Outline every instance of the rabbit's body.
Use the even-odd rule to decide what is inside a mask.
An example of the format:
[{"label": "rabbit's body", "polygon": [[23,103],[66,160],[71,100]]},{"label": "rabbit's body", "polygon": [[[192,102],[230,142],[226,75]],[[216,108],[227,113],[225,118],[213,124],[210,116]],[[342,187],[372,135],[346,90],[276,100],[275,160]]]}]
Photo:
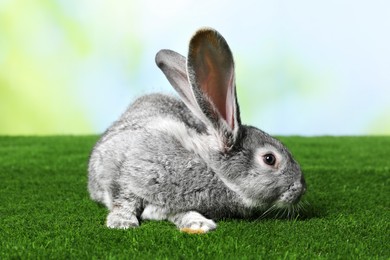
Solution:
[{"label": "rabbit's body", "polygon": [[[127,204],[129,197],[137,201],[132,206],[138,217],[142,215],[142,219],[166,219],[179,213],[195,211],[211,219],[234,216],[248,216],[254,208],[247,207],[244,200],[236,193],[229,189],[208,165],[201,155],[194,151],[194,146],[188,141],[188,134],[203,136],[207,135],[206,126],[192,114],[182,101],[172,97],[158,94],[152,94],[136,100],[113,126],[108,129],[92,152],[89,167],[89,189],[92,199],[104,204],[111,210],[118,204]],[[200,143],[199,145],[208,146]]]},{"label": "rabbit's body", "polygon": [[192,145],[185,141],[189,132],[195,135],[206,135],[205,127],[203,123],[193,116],[183,102],[173,97],[157,94],[152,94],[136,100],[112,127],[108,129],[94,149],[91,156],[89,169],[90,173],[89,188],[92,197],[97,201],[105,204],[108,208],[112,208],[116,198],[126,197],[131,194],[140,199],[140,207],[136,210],[141,210],[149,204],[163,208],[172,213],[195,210],[212,218],[217,218],[231,214],[237,215],[242,209],[242,203],[237,195],[225,186],[201,156],[185,147]]},{"label": "rabbit's body", "polygon": [[107,218],[107,226],[113,228],[127,228],[140,225],[138,219],[168,219],[187,232],[205,232],[215,229],[216,225],[212,219],[234,216],[246,217],[256,209],[273,205],[282,205],[287,206],[297,202],[305,190],[305,184],[299,166],[293,159],[287,149],[278,141],[257,128],[241,125],[237,100],[235,96],[234,65],[230,51],[224,39],[214,30],[201,30],[191,40],[188,60],[175,52],[164,50],[157,53],[156,62],[180,95],[181,99],[159,94],[154,94],[141,97],[134,102],[121,117],[107,130],[93,149],[89,164],[89,190],[91,198],[106,205],[110,212]]}]

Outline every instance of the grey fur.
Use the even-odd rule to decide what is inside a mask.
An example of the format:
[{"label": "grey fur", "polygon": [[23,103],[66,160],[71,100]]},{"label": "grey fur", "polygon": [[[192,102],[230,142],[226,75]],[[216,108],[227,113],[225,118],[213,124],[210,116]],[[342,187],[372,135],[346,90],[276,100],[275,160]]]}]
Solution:
[{"label": "grey fur", "polygon": [[[88,188],[92,199],[106,205],[110,212],[107,218],[107,226],[111,228],[126,228],[139,226],[139,219],[166,219],[175,223],[178,228],[206,232],[216,228],[216,223],[210,219],[234,216],[247,217],[256,209],[279,205],[288,206],[297,202],[305,191],[306,187],[299,165],[295,162],[288,150],[277,140],[255,127],[241,125],[238,103],[235,96],[235,85],[225,88],[233,94],[233,99],[227,98],[227,104],[233,113],[233,122],[228,123],[220,114],[212,98],[203,90],[192,60],[197,59],[199,64],[208,57],[198,57],[194,49],[209,48],[209,43],[213,45],[211,51],[214,59],[218,60],[218,55],[223,55],[223,65],[229,60],[228,68],[234,68],[233,58],[226,42],[219,33],[211,29],[204,29],[197,32],[190,43],[189,60],[185,66],[185,57],[172,51],[162,50],[156,55],[156,62],[180,95],[181,99],[160,94],[153,94],[140,97],[126,111],[103,135],[94,147],[90,157]],[[274,166],[266,165],[263,161],[263,155],[273,153],[278,161]],[[188,70],[190,74],[185,81]],[[220,64],[212,64],[218,68]]]}]

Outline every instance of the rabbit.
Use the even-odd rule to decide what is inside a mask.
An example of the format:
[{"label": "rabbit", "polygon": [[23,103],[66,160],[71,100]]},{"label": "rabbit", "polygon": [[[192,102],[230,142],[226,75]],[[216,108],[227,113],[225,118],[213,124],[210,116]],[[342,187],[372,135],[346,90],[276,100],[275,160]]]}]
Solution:
[{"label": "rabbit", "polygon": [[181,98],[160,94],[149,94],[136,99],[119,119],[104,133],[91,152],[88,168],[88,189],[92,199],[105,205],[109,211],[106,221],[107,228],[124,229],[138,227],[141,220],[167,220],[175,224],[179,230],[189,233],[206,233],[217,228],[216,220],[233,216],[244,218],[251,215],[255,210],[269,208],[274,206],[290,208],[298,202],[306,190],[306,184],[299,165],[285,146],[279,141],[255,127],[241,124],[236,91],[234,63],[232,53],[225,39],[213,28],[200,28],[191,39],[187,58],[171,50],[160,50],[156,55],[156,63]]}]

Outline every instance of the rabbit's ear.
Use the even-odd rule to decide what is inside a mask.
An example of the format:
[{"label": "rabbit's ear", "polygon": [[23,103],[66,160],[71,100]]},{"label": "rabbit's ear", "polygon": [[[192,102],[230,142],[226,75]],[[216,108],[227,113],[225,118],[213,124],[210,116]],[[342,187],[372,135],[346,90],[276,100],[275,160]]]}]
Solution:
[{"label": "rabbit's ear", "polygon": [[203,113],[220,132],[227,132],[235,137],[240,126],[239,108],[236,97],[234,63],[231,51],[225,39],[216,31],[212,29],[201,29],[193,37],[190,42],[187,64],[187,70],[189,74],[189,79],[192,87],[193,93],[200,109]]},{"label": "rabbit's ear", "polygon": [[170,83],[178,93],[187,106],[192,107],[196,104],[188,79],[186,68],[186,61],[185,57],[176,52],[169,50],[163,50],[159,51],[156,55],[155,60],[157,65],[163,72]]},{"label": "rabbit's ear", "polygon": [[195,99],[191,86],[189,82],[188,75],[186,68],[186,58],[178,53],[171,50],[164,49],[159,51],[156,55],[155,60],[157,65],[163,72],[170,83],[174,88],[180,96],[182,100],[191,111],[196,116],[204,122],[208,123],[208,120],[200,109],[198,104]]}]

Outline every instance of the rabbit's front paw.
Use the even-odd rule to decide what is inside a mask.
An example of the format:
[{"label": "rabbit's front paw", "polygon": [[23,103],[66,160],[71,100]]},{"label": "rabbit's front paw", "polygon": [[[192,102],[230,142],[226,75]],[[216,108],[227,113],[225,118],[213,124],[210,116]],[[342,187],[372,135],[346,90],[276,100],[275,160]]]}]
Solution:
[{"label": "rabbit's front paw", "polygon": [[206,218],[199,213],[197,212],[192,211],[190,212],[178,214],[175,216],[170,218],[170,220],[176,224],[180,229],[180,231],[191,234],[199,234],[206,233],[213,230],[217,227],[216,223],[212,220]]},{"label": "rabbit's front paw", "polygon": [[122,213],[117,211],[113,211],[112,213],[111,211],[107,217],[107,221],[106,223],[108,228],[121,229],[125,229],[138,227],[139,226],[139,222],[136,216],[132,214],[126,215]]}]

